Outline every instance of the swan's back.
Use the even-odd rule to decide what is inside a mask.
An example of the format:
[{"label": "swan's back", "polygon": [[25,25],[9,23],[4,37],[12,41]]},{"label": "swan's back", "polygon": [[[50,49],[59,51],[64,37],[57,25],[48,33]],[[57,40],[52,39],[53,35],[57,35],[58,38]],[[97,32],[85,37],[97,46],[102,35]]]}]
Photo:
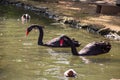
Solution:
[{"label": "swan's back", "polygon": [[82,55],[96,55],[108,53],[110,51],[111,47],[110,43],[106,42],[94,42],[87,44],[84,48],[79,51],[79,54]]}]

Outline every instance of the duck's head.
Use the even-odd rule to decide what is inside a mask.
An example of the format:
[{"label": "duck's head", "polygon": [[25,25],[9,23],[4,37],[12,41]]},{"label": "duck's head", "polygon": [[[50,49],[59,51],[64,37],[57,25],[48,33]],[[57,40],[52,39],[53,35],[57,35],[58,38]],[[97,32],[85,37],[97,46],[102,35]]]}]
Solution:
[{"label": "duck's head", "polygon": [[76,77],[77,73],[72,69],[68,69],[70,70],[65,71],[64,76],[67,77]]}]

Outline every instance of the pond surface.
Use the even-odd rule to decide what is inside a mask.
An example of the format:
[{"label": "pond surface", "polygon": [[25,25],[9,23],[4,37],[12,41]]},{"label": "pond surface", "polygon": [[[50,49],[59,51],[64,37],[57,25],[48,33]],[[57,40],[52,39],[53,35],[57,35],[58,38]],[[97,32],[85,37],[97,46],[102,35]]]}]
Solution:
[{"label": "pond surface", "polygon": [[[1,4],[0,9],[0,80],[110,80],[114,78],[115,79],[120,79],[120,57],[119,59],[120,53],[120,42],[111,40],[112,47],[111,51],[107,54],[105,54],[97,56],[81,57],[77,56],[73,56],[71,53],[70,48],[52,48],[48,47],[40,46],[37,45],[38,31],[34,30],[30,33],[28,37],[25,36],[25,34],[26,28],[32,24],[37,24],[45,26],[44,31],[44,42],[46,42],[60,35],[64,34],[74,38],[83,44],[78,48],[77,49],[79,50],[85,46],[87,44],[93,41],[98,41],[103,40],[107,41],[108,40],[98,35],[95,35],[91,34],[84,30],[71,28],[66,25],[60,24],[54,24],[53,26],[53,21],[41,16],[38,16],[33,13],[32,12],[23,10],[19,8],[15,8],[11,6],[2,6]],[[67,70],[73,68],[77,73],[77,78],[65,78],[63,74]],[[22,14],[25,14],[23,13],[27,13],[31,15],[31,21],[27,23],[23,24],[22,24],[20,19]]]}]

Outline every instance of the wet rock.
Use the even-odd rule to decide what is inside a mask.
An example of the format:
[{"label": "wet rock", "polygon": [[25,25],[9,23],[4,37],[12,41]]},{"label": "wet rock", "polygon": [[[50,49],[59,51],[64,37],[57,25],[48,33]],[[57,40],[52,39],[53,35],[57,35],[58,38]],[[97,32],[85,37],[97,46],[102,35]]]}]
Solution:
[{"label": "wet rock", "polygon": [[109,32],[111,33],[105,35],[103,36],[109,39],[116,40],[120,40],[120,36],[116,33]]},{"label": "wet rock", "polygon": [[78,27],[81,29],[85,29],[85,30],[90,26],[87,24],[78,23]]},{"label": "wet rock", "polygon": [[110,28],[103,28],[97,31],[97,33],[101,35],[106,35],[110,33],[111,32]]},{"label": "wet rock", "polygon": [[120,37],[120,31],[119,31],[117,33]]},{"label": "wet rock", "polygon": [[90,25],[87,27],[87,31],[91,33],[97,33],[97,31],[101,28],[95,25]]}]

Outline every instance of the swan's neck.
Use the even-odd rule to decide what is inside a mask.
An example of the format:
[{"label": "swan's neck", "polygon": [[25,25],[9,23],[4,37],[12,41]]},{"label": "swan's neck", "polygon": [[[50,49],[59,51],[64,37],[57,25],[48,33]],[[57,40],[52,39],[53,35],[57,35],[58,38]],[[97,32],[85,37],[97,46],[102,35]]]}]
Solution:
[{"label": "swan's neck", "polygon": [[43,45],[43,34],[44,36],[43,29],[42,28],[38,28],[39,30],[39,34],[38,41],[38,45]]},{"label": "swan's neck", "polygon": [[76,48],[74,44],[72,42],[71,48],[72,54],[77,56],[78,55],[79,55]]},{"label": "swan's neck", "polygon": [[68,43],[70,44],[71,48],[72,54],[77,56],[78,55],[79,55],[76,48],[74,43],[73,42],[69,37],[65,36],[64,36],[67,40],[68,38]]}]

